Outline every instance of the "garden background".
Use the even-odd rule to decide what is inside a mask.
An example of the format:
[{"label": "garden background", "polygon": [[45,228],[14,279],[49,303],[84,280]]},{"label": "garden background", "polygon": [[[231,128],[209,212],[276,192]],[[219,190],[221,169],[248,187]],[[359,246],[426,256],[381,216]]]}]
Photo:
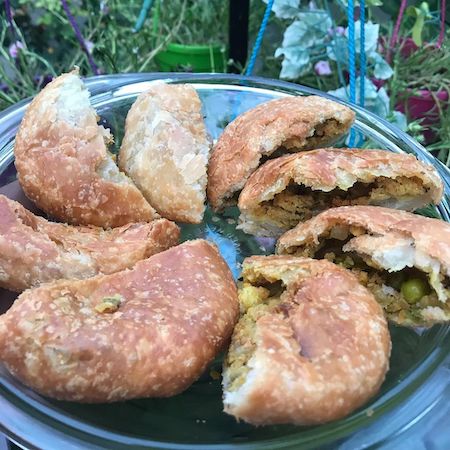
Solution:
[{"label": "garden background", "polygon": [[[206,51],[207,71],[245,71],[246,67],[228,58],[228,0],[170,0],[138,1],[116,0],[4,0],[0,18],[0,110],[37,92],[56,75],[78,65],[85,76],[125,72],[184,71],[206,70],[197,60],[191,61],[173,51],[182,47],[193,52],[202,45]],[[446,20],[450,15],[445,0],[437,0],[426,2],[410,0],[394,1],[366,0],[365,35],[364,52],[360,47],[359,39],[361,28],[359,5],[356,0],[354,15],[356,58],[366,57],[366,73],[357,73],[356,90],[359,102],[360,82],[364,79],[365,107],[396,124],[424,144],[428,150],[449,166],[450,162],[450,113],[448,109],[450,81],[450,43]],[[252,75],[280,78],[326,91],[348,100],[348,42],[347,1],[275,0]],[[250,0],[249,29],[249,50],[253,48],[266,8],[267,0]]]}]

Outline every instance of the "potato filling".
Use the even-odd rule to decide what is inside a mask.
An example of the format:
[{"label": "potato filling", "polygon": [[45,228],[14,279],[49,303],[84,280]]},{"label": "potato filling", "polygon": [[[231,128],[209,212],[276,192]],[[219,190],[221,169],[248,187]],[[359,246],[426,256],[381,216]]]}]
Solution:
[{"label": "potato filling", "polygon": [[253,214],[261,217],[270,222],[275,222],[281,228],[286,230],[294,227],[301,221],[305,221],[322,211],[332,207],[351,205],[374,205],[383,206],[393,199],[405,201],[426,195],[427,190],[418,178],[399,177],[395,179],[380,177],[371,183],[357,182],[351,187],[347,191],[337,188],[329,192],[317,191],[305,186],[292,183],[284,190],[269,200],[258,205]]},{"label": "potato filling", "polygon": [[299,149],[306,149],[317,148],[318,145],[322,143],[324,135],[328,136],[332,139],[337,136],[341,135],[341,123],[334,119],[328,119],[315,127],[313,134],[305,139],[297,137],[293,137],[283,142],[282,145],[270,154],[265,154],[260,158],[259,166],[269,160],[275,159],[284,155],[291,153],[295,153],[299,151]]},{"label": "potato filling", "polygon": [[328,140],[333,139],[338,136],[342,133],[342,126],[340,122],[335,119],[328,119],[321,123],[316,125],[313,135],[307,138],[306,143],[306,148],[315,148],[323,142],[323,136],[329,136]]},{"label": "potato filling", "polygon": [[239,288],[239,300],[241,312],[241,317],[235,328],[230,346],[225,361],[225,378],[227,386],[227,391],[235,391],[244,383],[246,376],[250,369],[247,364],[254,352],[256,347],[255,340],[255,332],[257,320],[264,315],[274,310],[280,302],[280,298],[284,288],[280,282],[270,283],[263,281],[257,285],[252,284],[244,281]]},{"label": "potato filling", "polygon": [[[367,233],[362,227],[351,227],[341,226],[333,228],[327,235],[322,235],[319,246],[313,244],[300,249],[292,247],[289,253],[297,256],[312,257],[319,259],[326,259],[350,270],[358,277],[359,281],[373,293],[378,302],[384,309],[389,319],[399,324],[413,326],[422,324],[426,322],[435,322],[445,319],[450,320],[450,304],[440,301],[431,281],[433,274],[427,273],[415,267],[407,267],[397,272],[390,272],[381,267],[367,255],[362,256],[353,252],[343,252],[342,247],[354,237]],[[448,294],[449,280],[441,273],[439,282]]]}]

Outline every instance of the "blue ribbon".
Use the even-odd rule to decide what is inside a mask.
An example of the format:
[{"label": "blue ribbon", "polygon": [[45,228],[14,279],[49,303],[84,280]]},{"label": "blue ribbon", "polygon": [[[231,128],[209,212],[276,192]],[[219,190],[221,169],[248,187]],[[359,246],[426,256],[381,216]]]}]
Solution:
[{"label": "blue ribbon", "polygon": [[260,49],[265,31],[270,15],[273,6],[274,0],[269,0],[265,11],[255,43],[253,47],[251,56],[245,72],[246,77],[252,74],[257,57]]}]

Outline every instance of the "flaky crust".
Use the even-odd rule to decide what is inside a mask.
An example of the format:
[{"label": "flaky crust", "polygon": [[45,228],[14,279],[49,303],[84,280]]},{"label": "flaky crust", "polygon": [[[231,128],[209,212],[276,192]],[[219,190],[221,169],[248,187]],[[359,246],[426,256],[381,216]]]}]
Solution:
[{"label": "flaky crust", "polygon": [[390,235],[390,240],[372,240],[373,244],[372,250],[366,245],[366,253],[382,252],[383,250],[392,248],[393,242],[397,240],[401,242],[405,237],[412,241],[412,247],[439,262],[442,272],[450,276],[450,224],[440,220],[421,216],[407,212],[373,206],[346,206],[330,209],[299,225],[281,236],[277,244],[277,253],[291,253],[297,248],[309,245],[313,247],[319,243],[319,238],[335,226],[344,225],[363,227],[371,235],[385,236]]},{"label": "flaky crust", "polygon": [[105,228],[119,226],[132,222],[148,221],[158,218],[157,214],[130,180],[119,172],[107,151],[106,142],[113,140],[109,131],[97,125],[97,117],[93,108],[88,105],[81,113],[77,108],[85,96],[85,91],[78,77],[77,70],[57,77],[41,91],[30,104],[21,123],[16,139],[14,152],[19,181],[26,195],[43,210],[52,216],[68,223],[100,226]]},{"label": "flaky crust", "polygon": [[[310,188],[315,191],[329,192],[337,188],[346,191],[356,183],[372,183],[381,177],[393,179],[403,177],[417,180],[423,187],[426,193],[419,196],[416,193],[414,201],[409,201],[404,205],[413,209],[425,206],[430,203],[440,203],[443,192],[443,183],[435,169],[431,166],[416,159],[413,155],[403,154],[397,154],[389,151],[376,149],[336,149],[330,148],[309,151],[282,157],[269,161],[264,164],[251,175],[240,195],[238,205],[241,212],[241,228],[252,234],[259,234],[264,232],[264,223],[268,220],[254,214],[256,208],[262,203],[273,199],[275,195],[283,191],[292,183]],[[406,191],[398,193],[398,197],[409,195]],[[397,209],[404,209],[400,203]],[[396,202],[391,202],[394,207]]]},{"label": "flaky crust", "polygon": [[[133,269],[80,281],[59,281],[23,292],[8,312],[0,317],[0,359],[14,376],[41,394],[59,399],[83,402],[109,402],[141,397],[165,397],[177,394],[194,382],[227,341],[231,334],[238,315],[238,305],[236,289],[231,273],[215,247],[202,239],[182,244],[136,264]],[[97,307],[109,297],[122,299],[115,312],[98,312]]]},{"label": "flaky crust", "polygon": [[119,154],[119,165],[134,181],[149,202],[162,216],[176,221],[192,223],[200,223],[203,217],[206,194],[206,169],[209,157],[210,143],[202,116],[200,99],[195,89],[187,84],[175,85],[157,82],[147,91],[141,94],[132,106],[126,118],[125,134]]},{"label": "flaky crust", "polygon": [[301,425],[318,424],[342,418],[363,404],[378,391],[388,369],[391,344],[387,324],[381,309],[370,292],[360,285],[351,273],[329,262],[284,256],[254,257],[244,260],[243,271],[244,281],[254,282],[262,278],[268,280],[283,280],[286,290],[281,298],[281,303],[258,318],[254,338],[255,350],[247,366],[251,368],[243,385],[233,392],[226,392],[227,371],[224,372],[225,412],[256,425],[289,423]]},{"label": "flaky crust", "polygon": [[28,211],[19,203],[0,195],[0,287],[19,292],[42,283],[62,279],[84,279],[101,273],[108,274],[132,267],[137,261],[145,259],[178,243],[179,229],[176,224],[165,219],[159,219],[149,223],[138,223],[107,230],[95,227],[82,227],[50,222]]},{"label": "flaky crust", "polygon": [[[242,189],[248,178],[259,165],[262,157],[268,157],[282,147],[288,152],[294,152],[330,145],[348,131],[354,119],[354,113],[348,108],[335,102],[316,96],[308,97],[291,97],[273,100],[259,105],[239,116],[227,126],[215,145],[210,159],[208,171],[208,199],[213,208],[218,209],[233,202],[232,198],[234,193]],[[322,128],[328,121],[328,126]]]}]

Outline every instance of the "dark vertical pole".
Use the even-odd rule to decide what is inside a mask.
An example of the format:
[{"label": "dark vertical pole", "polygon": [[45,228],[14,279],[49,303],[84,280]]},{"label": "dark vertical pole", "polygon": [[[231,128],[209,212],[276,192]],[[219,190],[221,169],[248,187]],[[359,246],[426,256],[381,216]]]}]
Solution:
[{"label": "dark vertical pole", "polygon": [[245,66],[248,52],[248,38],[249,16],[249,0],[229,0],[229,58],[233,61],[229,66],[228,71],[235,73],[240,73]]}]

